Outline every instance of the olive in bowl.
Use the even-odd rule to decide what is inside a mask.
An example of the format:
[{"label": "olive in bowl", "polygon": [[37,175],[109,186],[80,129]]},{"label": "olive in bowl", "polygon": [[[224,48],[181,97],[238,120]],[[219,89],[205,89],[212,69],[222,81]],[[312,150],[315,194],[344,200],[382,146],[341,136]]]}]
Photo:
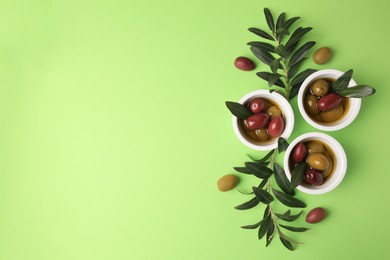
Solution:
[{"label": "olive in bowl", "polygon": [[[338,79],[344,73],[341,71],[328,69],[326,70],[321,70],[313,73],[303,82],[298,94],[298,107],[301,114],[306,121],[315,128],[326,131],[333,131],[341,129],[352,123],[359,113],[361,104],[361,99],[344,97],[337,94],[332,90],[332,83]],[[355,81],[351,78],[348,87],[351,87],[357,85]]]},{"label": "olive in bowl", "polygon": [[309,194],[322,194],[330,191],[336,188],[341,182],[345,175],[347,167],[347,160],[345,152],[340,143],[332,137],[323,133],[315,132],[311,132],[300,136],[293,140],[287,149],[284,160],[284,168],[287,176],[291,181],[295,167],[301,166],[303,170],[303,174],[297,189]]},{"label": "olive in bowl", "polygon": [[252,115],[244,120],[238,118],[234,115],[232,120],[235,133],[241,142],[252,149],[259,150],[270,150],[276,148],[278,138],[281,137],[288,139],[292,132],[294,124],[294,114],[290,104],[288,102],[283,96],[276,92],[271,93],[267,90],[257,90],[247,94],[240,99],[239,103],[248,108]]}]

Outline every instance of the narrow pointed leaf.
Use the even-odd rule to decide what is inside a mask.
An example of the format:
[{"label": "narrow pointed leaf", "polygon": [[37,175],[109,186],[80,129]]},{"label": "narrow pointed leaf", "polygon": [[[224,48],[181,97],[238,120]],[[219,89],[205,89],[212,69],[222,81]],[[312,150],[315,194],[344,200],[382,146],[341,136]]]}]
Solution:
[{"label": "narrow pointed leaf", "polygon": [[294,195],[294,190],[291,185],[291,184],[286,175],[284,170],[275,162],[273,166],[275,179],[278,185],[284,192],[289,194]]},{"label": "narrow pointed leaf", "polygon": [[288,53],[284,45],[281,44],[277,46],[274,51],[283,58],[286,59],[288,58]]},{"label": "narrow pointed leaf", "polygon": [[272,220],[271,215],[268,215],[263,221],[260,226],[258,233],[258,238],[259,240],[262,239],[268,230],[270,225],[271,225]]},{"label": "narrow pointed leaf", "polygon": [[276,198],[285,205],[291,207],[301,208],[305,208],[306,206],[306,204],[302,201],[295,198],[291,195],[285,193],[272,188],[272,190]]},{"label": "narrow pointed leaf", "polygon": [[[273,74],[272,74],[268,72],[257,72],[256,75],[261,78],[268,82],[270,78]],[[273,84],[280,87],[285,88],[285,86],[283,82],[279,79]]]},{"label": "narrow pointed leaf", "polygon": [[297,72],[300,66],[307,58],[303,58],[301,61],[292,66],[289,66],[290,68],[288,72],[288,78],[291,79],[292,79]]},{"label": "narrow pointed leaf", "polygon": [[285,16],[286,16],[285,12],[283,12],[278,16],[276,24],[276,30],[281,29],[279,28],[284,28]]},{"label": "narrow pointed leaf", "polygon": [[293,251],[294,251],[294,248],[291,242],[290,242],[281,236],[279,236],[280,240],[282,243],[288,250]]},{"label": "narrow pointed leaf", "polygon": [[302,183],[303,178],[306,170],[306,162],[302,162],[294,167],[291,174],[291,184],[293,188],[295,188]]},{"label": "narrow pointed leaf", "polygon": [[290,85],[295,85],[301,83],[309,76],[313,73],[317,71],[318,70],[312,69],[306,69],[298,74],[290,81]]},{"label": "narrow pointed leaf", "polygon": [[266,191],[258,188],[256,187],[252,187],[253,191],[256,196],[262,203],[267,204],[271,203],[274,199],[271,194],[270,194]]},{"label": "narrow pointed leaf", "polygon": [[246,229],[254,229],[258,228],[261,224],[263,220],[262,220],[257,223],[251,225],[247,225],[241,226],[241,228]]},{"label": "narrow pointed leaf", "polygon": [[272,87],[276,82],[277,81],[279,80],[280,76],[279,74],[272,74],[269,79],[268,84],[269,87]]},{"label": "narrow pointed leaf", "polygon": [[302,227],[296,227],[288,226],[280,224],[278,225],[290,231],[297,232],[304,232],[308,230],[310,230],[310,228]]},{"label": "narrow pointed leaf", "polygon": [[304,28],[300,27],[296,29],[290,37],[290,38],[285,45],[287,50],[290,51],[290,48],[295,44],[307,33],[313,29],[310,27]]},{"label": "narrow pointed leaf", "polygon": [[256,28],[249,28],[248,30],[253,33],[265,39],[272,40],[274,40],[272,36],[266,32],[260,29]]},{"label": "narrow pointed leaf", "polygon": [[252,174],[259,178],[263,179],[265,178],[269,178],[272,174],[273,173],[271,169],[267,168],[266,166],[260,165],[255,162],[246,162],[245,164],[246,168],[252,172]]},{"label": "narrow pointed leaf", "polygon": [[264,178],[258,186],[259,189],[261,189],[265,186],[268,181],[268,178],[265,178],[265,180]]},{"label": "narrow pointed leaf", "polygon": [[358,85],[348,88],[346,88],[339,90],[336,91],[336,93],[342,96],[353,98],[361,98],[366,97],[372,95],[376,92],[376,90],[370,86],[364,85]]},{"label": "narrow pointed leaf", "polygon": [[252,172],[248,169],[245,167],[234,167],[232,168],[238,172],[246,174],[252,174]]},{"label": "narrow pointed leaf", "polygon": [[266,236],[266,247],[270,244],[274,236],[275,230],[275,225],[272,221],[268,229]]},{"label": "narrow pointed leaf", "polygon": [[308,52],[316,43],[313,41],[309,41],[303,45],[296,51],[294,53],[291,57],[288,64],[290,65],[288,66],[292,66],[294,65],[303,59]]},{"label": "narrow pointed leaf", "polygon": [[270,215],[270,207],[268,204],[264,211],[263,215],[263,219],[264,219],[268,216]]},{"label": "narrow pointed leaf", "polygon": [[349,70],[343,74],[334,82],[333,83],[332,87],[336,92],[343,89],[347,88],[351,79],[353,74],[353,69]]},{"label": "narrow pointed leaf", "polygon": [[230,101],[226,101],[225,103],[227,107],[233,115],[240,119],[244,120],[246,119],[253,114],[250,110],[243,105],[239,103]]},{"label": "narrow pointed leaf", "polygon": [[264,8],[264,12],[266,20],[267,23],[270,30],[274,32],[275,32],[275,28],[274,21],[273,17],[269,9],[268,8]]},{"label": "narrow pointed leaf", "polygon": [[278,216],[281,219],[285,221],[290,222],[297,220],[303,212],[304,211],[300,211],[298,214],[294,215],[286,214],[287,212],[283,214],[275,213],[277,217]]},{"label": "narrow pointed leaf", "polygon": [[255,41],[253,42],[251,42],[247,43],[247,45],[256,47],[260,49],[268,52],[273,52],[271,53],[275,52],[275,47],[272,45],[268,43]]},{"label": "narrow pointed leaf", "polygon": [[[270,68],[273,73],[276,74],[280,64],[280,59],[276,59],[270,62]],[[279,80],[279,77],[278,78]]]},{"label": "narrow pointed leaf", "polygon": [[286,34],[284,35],[289,35],[290,33],[288,29],[282,28],[280,28],[275,32],[280,35]]},{"label": "narrow pointed leaf", "polygon": [[298,83],[300,84],[293,85],[290,90],[289,96],[289,100],[292,100],[299,92],[300,86],[301,88],[302,83]]},{"label": "narrow pointed leaf", "polygon": [[254,207],[258,205],[260,201],[259,201],[257,197],[255,197],[250,200],[246,202],[235,207],[235,209],[240,210],[246,210]]},{"label": "narrow pointed leaf", "polygon": [[242,194],[245,195],[250,195],[254,194],[252,190],[252,192],[248,192],[244,191],[239,188],[236,189]]},{"label": "narrow pointed leaf", "polygon": [[272,150],[266,154],[263,158],[259,159],[256,159],[249,155],[248,155],[250,159],[256,162],[263,162],[265,164],[266,161],[271,157],[274,152],[274,149]]},{"label": "narrow pointed leaf", "polygon": [[250,49],[255,56],[260,60],[267,65],[269,65],[275,58],[268,52],[253,46]]},{"label": "narrow pointed leaf", "polygon": [[299,17],[293,17],[288,20],[286,21],[285,22],[283,27],[287,29],[294,23],[299,19],[301,18]]},{"label": "narrow pointed leaf", "polygon": [[278,139],[278,152],[281,153],[283,152],[288,148],[289,144],[284,138],[280,137]]}]

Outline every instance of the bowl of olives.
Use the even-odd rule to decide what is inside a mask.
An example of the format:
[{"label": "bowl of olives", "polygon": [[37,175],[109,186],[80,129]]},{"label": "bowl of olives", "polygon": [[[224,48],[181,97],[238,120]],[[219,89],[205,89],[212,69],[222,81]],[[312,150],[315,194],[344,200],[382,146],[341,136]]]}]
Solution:
[{"label": "bowl of olives", "polygon": [[340,143],[335,139],[327,134],[316,132],[311,132],[300,136],[291,142],[286,151],[284,162],[284,167],[287,177],[291,180],[292,184],[296,183],[298,189],[309,194],[322,194],[330,191],[336,188],[341,182],[345,175],[347,167],[347,160],[345,152]]},{"label": "bowl of olives", "polygon": [[[304,80],[298,94],[298,107],[302,116],[309,124],[318,129],[326,131],[332,131],[339,130],[349,125],[357,116],[359,112],[361,104],[361,98],[351,98],[338,95],[332,88],[332,83],[336,81],[343,73],[342,71],[330,69],[316,71]],[[348,87],[350,87],[357,85],[355,81],[351,78]]]},{"label": "bowl of olives", "polygon": [[271,150],[276,148],[278,144],[278,138],[281,137],[288,139],[292,132],[294,124],[294,114],[291,106],[287,100],[280,94],[275,91],[271,93],[267,90],[257,90],[247,94],[239,100],[239,104],[247,108],[250,114],[250,116],[243,120],[233,115],[233,127],[236,134],[240,141],[250,148],[257,150]]}]

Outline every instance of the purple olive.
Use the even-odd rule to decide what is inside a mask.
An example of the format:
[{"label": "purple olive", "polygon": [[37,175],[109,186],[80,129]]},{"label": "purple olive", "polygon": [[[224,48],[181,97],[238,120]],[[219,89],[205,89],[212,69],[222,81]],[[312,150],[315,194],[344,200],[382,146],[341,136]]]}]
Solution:
[{"label": "purple olive", "polygon": [[319,171],[315,169],[310,168],[308,169],[307,169],[304,177],[304,181],[310,184],[317,186],[319,186],[323,184],[323,177],[320,171]]},{"label": "purple olive", "polygon": [[324,208],[320,207],[316,207],[318,208],[314,208],[310,211],[308,213],[305,220],[309,223],[317,223],[324,219],[325,218],[327,214]]},{"label": "purple olive", "polygon": [[271,137],[274,138],[278,137],[283,133],[284,129],[284,122],[283,118],[279,115],[279,116],[274,117],[270,122],[268,126],[268,132]]},{"label": "purple olive", "polygon": [[255,130],[263,128],[268,124],[270,120],[270,116],[268,114],[264,113],[259,113],[251,116],[246,119],[246,125],[249,130]]},{"label": "purple olive", "polygon": [[300,142],[293,148],[292,155],[293,162],[296,164],[303,162],[306,158],[307,154],[307,150],[306,146],[302,143]]},{"label": "purple olive", "polygon": [[342,100],[342,97],[334,93],[332,93],[324,96],[317,100],[317,107],[319,111],[327,111],[332,109],[336,107],[341,104]]},{"label": "purple olive", "polygon": [[254,113],[258,113],[263,112],[266,108],[268,104],[267,105],[267,101],[261,98],[256,98],[252,100],[249,105],[249,109]]},{"label": "purple olive", "polygon": [[253,61],[248,58],[244,57],[239,57],[235,59],[234,64],[236,68],[245,71],[250,71],[254,69],[256,67]]}]

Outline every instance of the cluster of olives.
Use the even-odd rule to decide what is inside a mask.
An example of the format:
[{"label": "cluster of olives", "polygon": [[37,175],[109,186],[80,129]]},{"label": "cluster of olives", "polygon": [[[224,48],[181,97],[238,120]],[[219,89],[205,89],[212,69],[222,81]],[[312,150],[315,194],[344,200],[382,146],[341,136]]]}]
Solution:
[{"label": "cluster of olives", "polygon": [[328,123],[333,122],[339,119],[343,116],[346,106],[347,98],[341,96],[335,93],[332,93],[330,86],[331,82],[325,79],[318,79],[312,83],[310,87],[310,91],[307,91],[304,98],[304,103],[306,111],[313,119],[322,122]]},{"label": "cluster of olives", "polygon": [[290,158],[290,165],[294,168],[299,164],[305,162],[307,166],[306,169],[303,180],[306,183],[318,186],[322,185],[327,177],[330,175],[333,169],[333,160],[331,155],[330,150],[326,149],[324,145],[320,142],[316,141],[311,141],[306,143],[301,142],[296,145],[293,149]]},{"label": "cluster of olives", "polygon": [[268,100],[263,98],[255,98],[249,103],[248,107],[253,114],[243,121],[243,125],[246,132],[252,138],[261,142],[266,141],[272,138],[277,138],[282,134],[284,130],[285,124],[283,117],[282,112],[276,105],[272,103]]}]

